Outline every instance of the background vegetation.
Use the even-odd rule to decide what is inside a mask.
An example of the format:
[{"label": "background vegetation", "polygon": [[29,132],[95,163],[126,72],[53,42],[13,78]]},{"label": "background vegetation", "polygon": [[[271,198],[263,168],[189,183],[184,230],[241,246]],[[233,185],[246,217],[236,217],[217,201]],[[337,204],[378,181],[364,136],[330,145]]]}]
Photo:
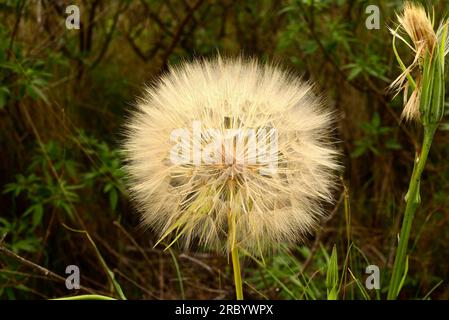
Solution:
[{"label": "background vegetation", "polygon": [[[0,0],[0,299],[49,298],[74,294],[64,286],[65,266],[74,264],[80,267],[82,288],[78,291],[118,296],[114,280],[118,282],[129,299],[221,299],[235,297],[228,258],[207,252],[185,252],[175,247],[165,252],[161,246],[153,248],[156,237],[139,227],[137,215],[125,191],[119,150],[120,132],[127,112],[144,85],[172,64],[199,56],[213,56],[218,51],[231,57],[242,53],[268,61],[276,61],[315,81],[341,115],[338,128],[346,169],[336,204],[320,229],[304,244],[279,250],[260,261],[248,257],[243,261],[245,298],[254,299],[322,299],[336,297],[340,299],[385,298],[404,207],[403,200],[411,172],[415,149],[419,145],[421,132],[417,127],[399,122],[403,99],[385,93],[385,89],[400,72],[393,55],[387,25],[394,26],[394,10],[400,10],[403,1],[323,0],[263,0],[259,1],[227,0],[52,0]],[[449,124],[443,124],[437,133],[422,184],[422,203],[413,225],[408,275],[400,299],[449,299],[449,162]],[[81,9],[81,30],[65,29],[65,7],[76,3]],[[378,265],[381,273],[381,290],[365,290],[366,266],[370,264]],[[365,8],[371,4],[379,5],[382,23],[379,30],[367,30]],[[437,21],[449,12],[446,1],[422,2],[435,7]]]}]

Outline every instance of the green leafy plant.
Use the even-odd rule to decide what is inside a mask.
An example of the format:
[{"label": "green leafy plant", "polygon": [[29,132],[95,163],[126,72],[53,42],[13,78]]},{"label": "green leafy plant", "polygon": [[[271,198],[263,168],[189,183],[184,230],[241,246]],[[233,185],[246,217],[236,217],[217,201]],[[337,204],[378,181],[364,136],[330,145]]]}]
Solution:
[{"label": "green leafy plant", "polygon": [[351,157],[356,158],[368,152],[370,152],[376,155],[380,155],[382,149],[398,150],[402,146],[393,138],[387,135],[393,131],[393,127],[382,126],[380,117],[379,113],[375,112],[370,122],[366,122],[361,124],[360,126],[363,131],[364,135],[361,139],[355,141],[355,147],[351,154]]}]

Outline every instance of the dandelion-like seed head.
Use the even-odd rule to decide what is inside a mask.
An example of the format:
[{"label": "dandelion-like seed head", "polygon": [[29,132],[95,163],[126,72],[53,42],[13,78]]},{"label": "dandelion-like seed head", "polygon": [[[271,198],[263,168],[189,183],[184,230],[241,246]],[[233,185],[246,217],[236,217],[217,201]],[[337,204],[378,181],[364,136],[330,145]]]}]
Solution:
[{"label": "dandelion-like seed head", "polygon": [[336,172],[339,168],[338,153],[332,136],[334,115],[326,108],[323,99],[316,95],[312,85],[277,67],[239,59],[229,60],[218,58],[208,61],[196,61],[173,68],[152,86],[147,88],[127,124],[126,139],[124,146],[131,191],[140,211],[143,224],[154,229],[167,245],[181,240],[186,246],[194,243],[221,251],[228,251],[234,244],[253,253],[261,253],[274,244],[299,240],[314,227],[325,212],[322,204],[332,200],[332,191],[336,184]]}]

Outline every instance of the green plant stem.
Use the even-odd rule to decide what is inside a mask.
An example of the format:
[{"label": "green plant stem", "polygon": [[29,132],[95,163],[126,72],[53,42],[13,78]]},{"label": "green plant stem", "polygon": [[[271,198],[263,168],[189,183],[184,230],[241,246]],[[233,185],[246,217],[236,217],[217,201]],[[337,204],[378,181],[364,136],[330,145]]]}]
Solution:
[{"label": "green plant stem", "polygon": [[173,261],[177,275],[178,278],[181,295],[181,299],[184,300],[185,300],[185,294],[184,289],[182,276],[180,268],[178,262],[174,253],[172,249],[170,248],[168,248],[168,249]]},{"label": "green plant stem", "polygon": [[409,184],[409,188],[406,197],[406,208],[404,216],[394,263],[387,299],[390,300],[396,299],[399,294],[404,273],[407,256],[407,248],[413,219],[420,202],[420,182],[422,173],[425,167],[429,152],[437,126],[436,124],[424,125],[424,133],[422,149],[419,156],[415,161],[412,176]]},{"label": "green plant stem", "polygon": [[62,225],[66,228],[74,232],[81,233],[85,234],[94,249],[95,252],[99,260],[101,265],[105,271],[106,275],[107,275],[112,287],[116,292],[119,297],[123,300],[127,300],[126,296],[124,294],[120,285],[115,278],[115,276],[106,263],[99,250],[89,233],[85,230],[77,230],[69,227],[65,225]]},{"label": "green plant stem", "polygon": [[243,293],[241,272],[239,256],[238,246],[236,242],[236,218],[233,214],[231,210],[231,205],[233,202],[233,179],[230,182],[230,189],[231,191],[228,196],[229,203],[230,205],[228,213],[228,236],[229,246],[231,250],[231,255],[233,267],[234,280],[236,293],[236,300],[243,300]]},{"label": "green plant stem", "polygon": [[232,260],[234,277],[235,286],[236,294],[236,299],[239,300],[243,300],[243,295],[242,282],[240,264],[238,249],[236,245],[234,245],[231,251]]}]

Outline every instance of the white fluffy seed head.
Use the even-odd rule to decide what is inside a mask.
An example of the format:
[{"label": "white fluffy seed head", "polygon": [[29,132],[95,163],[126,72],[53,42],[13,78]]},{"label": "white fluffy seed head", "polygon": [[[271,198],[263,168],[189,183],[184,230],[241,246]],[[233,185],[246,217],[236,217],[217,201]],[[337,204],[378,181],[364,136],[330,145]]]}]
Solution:
[{"label": "white fluffy seed head", "polygon": [[[296,241],[312,230],[324,213],[323,203],[332,201],[332,192],[336,184],[336,173],[340,167],[333,134],[334,118],[321,99],[314,93],[311,85],[275,66],[260,64],[253,60],[215,58],[214,60],[185,63],[159,78],[156,84],[147,88],[127,124],[124,148],[131,192],[141,213],[142,223],[156,231],[167,244],[180,240],[187,246],[194,243],[225,252],[235,245],[257,254],[278,243]],[[268,141],[273,138],[266,133],[254,140],[245,138],[240,148],[223,148],[234,136],[230,129],[245,133],[255,129],[274,129],[277,136],[276,149],[266,161],[256,159],[260,154],[254,155],[252,142]],[[181,145],[190,152],[182,164],[172,160],[170,156],[176,143],[173,139],[173,132],[180,129],[191,132]],[[206,163],[195,151],[194,145],[204,152],[211,143],[211,136],[206,133],[209,128],[219,132],[221,144],[215,150],[218,161]],[[201,125],[200,139],[192,133],[193,122]],[[229,155],[231,162],[224,160]]]}]

